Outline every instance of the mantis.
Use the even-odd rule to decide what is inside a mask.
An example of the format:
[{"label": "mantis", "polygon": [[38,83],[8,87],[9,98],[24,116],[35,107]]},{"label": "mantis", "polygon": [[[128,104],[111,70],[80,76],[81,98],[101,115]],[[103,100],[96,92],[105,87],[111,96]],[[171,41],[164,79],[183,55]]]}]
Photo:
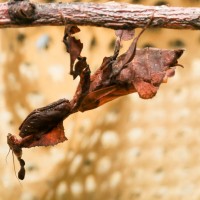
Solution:
[{"label": "mantis", "polygon": [[177,61],[183,53],[183,49],[172,50],[152,48],[137,49],[137,42],[143,33],[152,21],[153,19],[153,14],[149,22],[133,40],[127,51],[121,55],[119,55],[121,43],[125,40],[129,40],[133,38],[134,34],[134,30],[120,30],[116,31],[116,42],[113,55],[104,58],[100,66],[92,76],[86,57],[81,56],[81,52],[83,48],[83,44],[73,36],[73,35],[81,30],[76,26],[72,25],[66,26],[64,34],[63,41],[70,56],[70,73],[74,79],[79,76],[80,80],[72,100],[61,99],[46,106],[35,110],[30,113],[22,123],[19,128],[19,135],[21,138],[15,136],[9,133],[7,137],[7,142],[10,148],[17,158],[21,167],[18,173],[18,178],[23,180],[25,176],[25,162],[22,158],[22,148],[29,148],[37,146],[47,146],[54,145],[67,140],[64,132],[63,121],[70,115],[79,111],[82,112],[96,108],[106,103],[122,96],[137,92],[142,99],[149,99],[155,96],[162,82],[166,82],[168,78],[173,76],[175,73],[176,66],[181,66]]}]

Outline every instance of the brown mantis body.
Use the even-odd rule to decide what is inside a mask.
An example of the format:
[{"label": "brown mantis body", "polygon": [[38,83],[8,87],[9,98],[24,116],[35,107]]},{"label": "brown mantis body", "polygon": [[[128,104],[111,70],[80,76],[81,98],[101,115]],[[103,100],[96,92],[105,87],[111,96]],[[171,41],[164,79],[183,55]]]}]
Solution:
[{"label": "brown mantis body", "polygon": [[17,158],[20,164],[21,168],[18,174],[19,179],[23,180],[25,175],[25,168],[24,170],[25,163],[22,158],[22,148],[28,148],[36,146],[45,146],[54,145],[58,143],[63,142],[68,139],[64,135],[63,121],[68,115],[70,112],[70,104],[68,100],[64,99],[61,99],[47,106],[37,109],[30,113],[20,126],[19,128],[20,132],[19,134],[21,138],[20,139],[15,136],[9,133],[7,137],[7,142],[10,148]]},{"label": "brown mantis body", "polygon": [[[90,76],[90,69],[86,61],[86,58],[81,56],[83,44],[78,40],[71,36],[80,30],[75,26],[69,26],[65,31],[63,40],[66,46],[67,51],[70,55],[70,74],[75,78],[80,75],[80,81],[74,96],[71,101],[64,99],[59,100],[45,107],[37,109],[30,113],[19,128],[20,132],[19,133],[20,139],[13,135],[8,134],[7,138],[7,142],[10,148],[16,156],[18,158],[21,168],[18,174],[18,179],[24,179],[25,173],[25,161],[21,158],[22,154],[22,148],[28,148],[36,146],[45,146],[54,145],[64,141],[68,138],[65,137],[63,125],[63,120],[71,114],[80,111],[82,112],[96,108],[121,96],[136,92],[138,92],[139,96],[144,99],[152,98],[157,92],[161,83],[166,81],[167,78],[174,75],[176,66],[179,65],[177,59],[182,55],[183,51],[182,49],[174,50],[162,50],[154,48],[136,49],[138,39],[147,27],[142,30],[138,36],[134,39],[129,48],[124,54],[118,56],[120,48],[121,41],[131,39],[133,36],[133,31],[121,30],[117,32],[117,38],[114,53],[112,56],[104,58],[100,67],[94,74]],[[151,23],[153,17],[152,17],[149,23]]]}]

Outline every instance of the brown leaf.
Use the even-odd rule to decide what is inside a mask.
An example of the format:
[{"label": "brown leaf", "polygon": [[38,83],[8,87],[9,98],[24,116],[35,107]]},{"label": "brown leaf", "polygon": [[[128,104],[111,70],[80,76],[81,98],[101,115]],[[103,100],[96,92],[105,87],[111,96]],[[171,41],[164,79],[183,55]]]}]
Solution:
[{"label": "brown leaf", "polygon": [[[147,48],[145,49],[137,49],[134,59],[115,77],[112,79],[108,78],[110,77],[109,69],[110,71],[110,62],[109,58],[105,58],[100,69],[95,72],[91,77],[91,81],[89,91],[85,97],[80,105],[79,110],[83,112],[87,110],[93,109],[98,107],[121,96],[136,92],[138,92],[139,96],[144,99],[148,99],[154,97],[160,85],[166,77],[170,77],[175,71],[177,63],[177,59],[182,55],[183,51],[182,49],[174,50],[163,50],[155,48]],[[118,61],[123,62],[123,55]]]},{"label": "brown leaf", "polygon": [[86,57],[78,57],[78,60],[76,64],[75,64],[73,77],[74,79],[78,76],[80,76],[83,70],[84,69],[88,67],[88,65],[86,61]]},{"label": "brown leaf", "polygon": [[49,132],[61,122],[63,121],[66,116],[70,113],[70,109],[71,109],[69,101],[65,99],[61,99],[59,100],[41,108],[39,108],[31,112],[22,123],[19,128],[20,131],[19,136],[23,138],[27,136],[33,135],[38,138],[42,135]]},{"label": "brown leaf", "polygon": [[[154,15],[155,11],[154,11],[149,21],[146,25],[134,39],[129,48],[125,53],[118,57],[117,61],[115,62],[113,62],[112,68],[112,72],[110,76],[111,78],[117,76],[123,68],[125,68],[127,64],[133,60],[135,55],[137,44],[138,41],[141,36],[148,27],[152,22],[154,18]],[[130,31],[126,30],[128,31],[119,31],[118,34],[121,34],[121,37],[124,35],[124,38],[131,38],[134,34],[135,33]],[[121,39],[119,40],[117,37],[116,43],[116,47],[114,53],[114,55],[118,55],[118,53],[117,53],[120,46],[119,42],[121,42]]]},{"label": "brown leaf", "polygon": [[164,80],[164,79],[172,76],[175,72],[176,67],[178,58],[182,55],[183,51],[182,49],[174,50],[169,50],[165,49],[163,50],[155,48],[147,48],[143,49],[137,49],[134,59],[128,64],[126,68],[124,68],[116,78],[116,82],[120,84],[132,85],[136,90],[141,98],[145,99],[152,98],[156,93],[160,85]]},{"label": "brown leaf", "polygon": [[29,148],[37,146],[50,146],[55,145],[59,143],[63,142],[68,139],[65,136],[64,130],[63,123],[61,122],[53,129],[49,132],[44,134],[37,138],[37,136],[35,137],[30,141],[29,142],[25,142],[23,145],[24,148]]},{"label": "brown leaf", "polygon": [[63,39],[63,41],[66,47],[67,52],[70,54],[70,74],[74,76],[72,77],[76,77],[75,73],[73,69],[74,64],[76,60],[80,55],[83,48],[83,45],[80,40],[75,38],[76,37],[71,37],[71,33],[72,34],[79,32],[81,30],[76,26],[70,26],[65,28],[65,33]]},{"label": "brown leaf", "polygon": [[155,96],[156,92],[157,94],[158,87],[156,87],[150,83],[146,82],[141,80],[142,81],[134,81],[134,86],[140,97],[141,98],[145,99],[149,99]]},{"label": "brown leaf", "polygon": [[73,37],[69,37],[67,47],[68,45],[68,51],[70,55],[70,66],[71,72],[70,74],[74,76],[74,73],[73,68],[75,60],[80,56],[83,46],[83,45],[80,41]]}]

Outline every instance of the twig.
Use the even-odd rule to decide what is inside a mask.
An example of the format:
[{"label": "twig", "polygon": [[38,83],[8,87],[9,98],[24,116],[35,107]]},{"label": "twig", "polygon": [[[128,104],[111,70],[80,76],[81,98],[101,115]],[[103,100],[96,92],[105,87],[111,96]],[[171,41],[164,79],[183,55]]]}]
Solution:
[{"label": "twig", "polygon": [[0,3],[0,28],[16,27],[51,26],[60,26],[66,23],[69,24],[82,25],[97,26],[115,29],[129,29],[139,27],[144,27],[147,23],[150,17],[155,10],[154,19],[150,27],[168,28],[171,29],[200,29],[200,8],[190,7],[179,7],[157,6],[149,6],[135,5],[124,3],[109,2],[107,3],[36,3],[25,1],[17,1],[10,3]]}]

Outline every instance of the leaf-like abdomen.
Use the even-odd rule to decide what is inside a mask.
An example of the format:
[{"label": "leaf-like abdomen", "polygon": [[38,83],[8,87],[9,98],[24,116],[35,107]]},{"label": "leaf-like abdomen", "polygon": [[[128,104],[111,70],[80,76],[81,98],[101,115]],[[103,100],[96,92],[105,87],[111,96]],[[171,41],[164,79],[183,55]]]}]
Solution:
[{"label": "leaf-like abdomen", "polygon": [[60,100],[58,101],[53,103],[45,107],[35,110],[31,113],[28,116],[24,121],[20,127],[19,129],[20,131],[19,135],[23,138],[23,137],[34,134],[37,135],[45,134],[46,133],[54,128],[60,122],[64,120],[64,118],[66,118],[70,112],[70,105],[68,100]]}]

